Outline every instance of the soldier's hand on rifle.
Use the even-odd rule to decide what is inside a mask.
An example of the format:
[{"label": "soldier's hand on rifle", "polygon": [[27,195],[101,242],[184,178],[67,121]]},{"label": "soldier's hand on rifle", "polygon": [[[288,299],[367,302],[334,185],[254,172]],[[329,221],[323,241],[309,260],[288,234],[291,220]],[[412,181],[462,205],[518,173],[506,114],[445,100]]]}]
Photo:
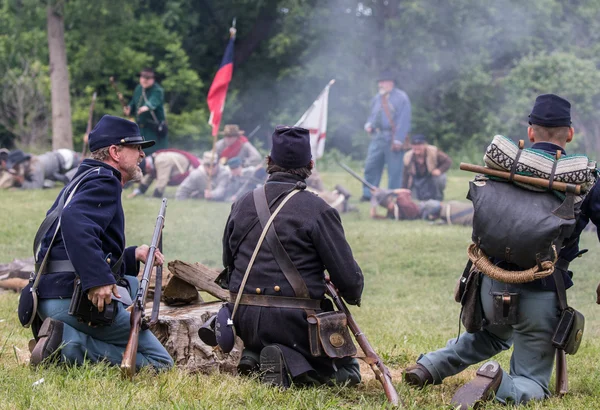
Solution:
[{"label": "soldier's hand on rifle", "polygon": [[108,285],[95,287],[91,288],[88,292],[88,298],[92,303],[92,304],[98,308],[99,312],[103,312],[104,306],[110,304],[112,299],[113,293],[116,298],[122,297],[118,292],[116,284]]},{"label": "soldier's hand on rifle", "polygon": [[129,106],[125,106],[124,105],[123,110],[125,116],[129,116],[131,112],[131,107]]},{"label": "soldier's hand on rifle", "polygon": [[441,175],[441,171],[440,170],[436,168],[437,169],[434,169],[431,173],[432,176],[436,177]]},{"label": "soldier's hand on rifle", "polygon": [[371,124],[367,123],[368,124],[365,124],[364,128],[367,133],[370,134],[373,132],[373,126],[372,128]]},{"label": "soldier's hand on rifle", "polygon": [[392,151],[395,152],[401,151],[403,148],[403,143],[402,143],[398,141],[394,140],[391,147]]},{"label": "soldier's hand on rifle", "polygon": [[212,191],[209,189],[205,189],[204,194],[204,198],[207,199],[211,199],[212,197]]},{"label": "soldier's hand on rifle", "polygon": [[[137,247],[135,253],[136,261],[144,262],[145,263],[148,257],[149,250],[150,250],[149,246],[144,244]],[[155,254],[154,266],[159,266],[164,264],[164,256],[157,248]]]},{"label": "soldier's hand on rifle", "polygon": [[138,114],[138,115],[143,113],[149,111],[149,108],[147,106],[143,106],[139,108],[137,112]]}]

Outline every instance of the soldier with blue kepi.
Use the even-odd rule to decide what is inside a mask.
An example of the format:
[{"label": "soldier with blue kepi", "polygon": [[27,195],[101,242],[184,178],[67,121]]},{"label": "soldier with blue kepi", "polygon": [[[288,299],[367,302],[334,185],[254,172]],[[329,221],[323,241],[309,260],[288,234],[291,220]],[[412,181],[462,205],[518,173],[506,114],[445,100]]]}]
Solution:
[{"label": "soldier with blue kepi", "polygon": [[[154,145],[154,141],[146,141],[134,122],[105,114],[89,135],[91,158],[83,161],[71,183],[63,189],[49,211],[34,241],[37,279],[24,289],[19,306],[19,318],[25,326],[29,318],[22,316],[33,311],[26,303],[28,291],[32,287],[39,300],[36,316],[33,323],[34,335],[37,341],[31,356],[31,365],[37,365],[48,360],[57,360],[72,364],[81,364],[86,359],[92,362],[106,361],[112,364],[120,364],[130,331],[130,315],[125,306],[137,292],[139,263],[146,261],[150,248],[146,245],[125,247],[124,215],[121,202],[122,186],[129,181],[139,181],[142,175],[139,164],[145,156],[142,149]],[[170,368],[173,364],[171,357],[150,330],[144,330],[140,333],[136,366],[152,366],[157,369]],[[88,311],[90,317],[83,320],[80,312],[71,305],[72,299],[92,302]],[[157,249],[155,257],[155,265],[164,263],[164,256]]]},{"label": "soldier with blue kepi", "polygon": [[[427,384],[439,384],[447,377],[457,374],[471,365],[491,358],[501,352],[514,347],[510,363],[510,372],[505,372],[495,360],[488,361],[479,368],[474,379],[459,389],[452,399],[452,404],[463,409],[478,407],[483,401],[494,400],[507,404],[523,404],[531,400],[540,400],[550,397],[549,385],[556,349],[559,356],[576,353],[560,345],[556,339],[567,304],[565,290],[573,285],[572,274],[568,269],[569,263],[587,250],[579,251],[579,236],[590,220],[600,227],[600,189],[595,181],[595,170],[592,171],[591,187],[585,196],[571,201],[574,190],[562,197],[550,191],[537,192],[519,187],[511,183],[478,177],[470,183],[469,197],[475,205],[473,243],[469,249],[470,263],[462,277],[468,282],[465,287],[459,282],[455,298],[463,303],[462,320],[468,330],[457,338],[450,340],[444,348],[420,356],[416,365],[407,368],[404,376],[406,382],[420,388]],[[555,170],[558,176],[559,158],[566,155],[565,146],[573,140],[574,130],[571,126],[570,103],[556,94],[538,95],[529,118],[528,137],[533,144],[530,151],[536,162],[525,163],[528,150],[508,142],[513,154],[501,156],[503,160],[511,157],[510,166],[513,172],[519,172],[522,166],[531,171],[544,159],[552,165],[548,186],[552,187]],[[570,227],[556,237],[548,237],[552,246],[542,245],[537,235],[543,235],[553,229],[551,235],[556,235],[555,226],[549,223]],[[494,223],[496,231],[487,235],[478,229],[478,225],[502,217],[504,227]],[[493,196],[485,204],[476,202],[484,191],[508,193],[508,197]],[[543,259],[536,246],[546,246],[550,259]],[[524,244],[529,238],[536,238],[530,246],[509,246],[516,244]],[[587,171],[588,159],[583,157],[582,173]],[[479,251],[480,258],[472,258],[471,250]],[[506,210],[502,216],[493,211],[501,207]],[[582,333],[578,332],[572,334],[580,342]],[[521,255],[528,257],[528,264],[522,262]],[[537,218],[543,222],[522,221]],[[548,201],[549,206],[541,208],[543,201]],[[600,304],[600,286],[596,294]],[[580,199],[580,215],[576,210]],[[492,247],[501,243],[497,251]],[[515,235],[522,229],[523,235]],[[469,324],[475,324],[469,331]]]},{"label": "soldier with blue kepi", "polygon": [[[228,272],[220,285],[228,287],[232,297],[228,306],[237,335],[243,340],[245,348],[237,370],[242,374],[260,373],[264,382],[286,387],[292,383],[301,384],[342,383],[357,384],[361,380],[358,362],[351,356],[342,354],[335,358],[318,351],[321,344],[309,334],[309,318],[319,316],[320,312],[333,310],[332,304],[325,299],[325,268],[343,298],[350,304],[359,305],[363,287],[363,275],[346,240],[338,212],[317,196],[304,190],[314,164],[311,158],[309,131],[298,127],[278,126],[272,136],[272,150],[267,159],[267,172],[270,176],[264,187],[259,187],[240,198],[234,203],[226,225],[223,240],[223,262]],[[345,340],[337,333],[331,335],[338,348],[344,346]],[[224,335],[232,332],[221,332],[216,338],[225,340]],[[225,341],[231,349],[232,337]],[[218,323],[226,324],[217,318]]]},{"label": "soldier with blue kepi", "polygon": [[[371,184],[378,187],[380,183],[384,167],[387,163],[388,181],[388,189],[394,189],[401,188],[403,167],[403,160],[404,152],[410,148],[408,135],[411,127],[411,103],[406,93],[395,87],[394,76],[389,72],[384,72],[378,79],[378,93],[371,102],[371,111],[364,128],[371,138],[365,163],[364,177]],[[362,201],[369,201],[372,195],[368,187],[363,187]]]}]

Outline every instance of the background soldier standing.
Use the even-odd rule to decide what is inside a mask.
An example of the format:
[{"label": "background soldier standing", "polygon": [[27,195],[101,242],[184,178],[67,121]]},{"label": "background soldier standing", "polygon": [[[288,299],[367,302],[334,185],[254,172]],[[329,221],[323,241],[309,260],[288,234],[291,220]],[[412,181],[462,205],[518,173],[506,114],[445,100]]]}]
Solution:
[{"label": "background soldier standing", "polygon": [[[373,185],[379,187],[384,167],[387,163],[388,177],[388,189],[400,188],[402,181],[403,159],[404,153],[408,148],[408,135],[411,125],[411,106],[409,98],[405,92],[395,87],[395,81],[391,73],[385,72],[379,77],[378,82],[379,93],[373,99],[371,103],[371,112],[364,127],[365,131],[372,137],[366,158],[364,175],[366,180]],[[371,194],[369,188],[363,186],[363,195],[361,200],[366,201],[370,200]]]},{"label": "background soldier standing", "polygon": [[163,89],[159,84],[155,82],[155,75],[152,68],[144,68],[140,74],[140,83],[135,89],[131,100],[128,106],[124,108],[124,113],[127,117],[133,114],[143,136],[147,140],[157,142],[154,146],[144,151],[148,155],[158,150],[168,148],[168,135],[159,136],[157,128],[166,119],[164,108],[164,93]]}]

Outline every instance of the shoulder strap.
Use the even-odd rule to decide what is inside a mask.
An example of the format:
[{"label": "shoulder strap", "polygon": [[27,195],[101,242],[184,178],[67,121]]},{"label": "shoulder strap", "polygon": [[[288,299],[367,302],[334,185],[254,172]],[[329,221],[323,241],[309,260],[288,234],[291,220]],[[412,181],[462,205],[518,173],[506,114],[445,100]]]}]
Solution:
[{"label": "shoulder strap", "polygon": [[244,288],[258,252],[265,238],[266,234],[274,219],[279,212],[288,201],[296,194],[301,191],[294,189],[284,198],[280,204],[276,209],[268,220],[262,232],[256,245],[246,270],[238,291],[234,307],[232,312],[231,319],[233,321],[243,293]]},{"label": "shoulder strap", "polygon": [[[304,280],[291,260],[288,254],[281,243],[274,226],[270,225],[266,235],[266,239],[273,256],[293,290],[297,298],[310,298],[308,290]],[[253,191],[255,205],[261,226],[265,229],[271,213],[267,201],[265,189],[261,187]]]},{"label": "shoulder strap", "polygon": [[66,203],[65,202],[69,190],[74,186],[78,186],[80,181],[86,176],[93,172],[97,172],[101,168],[96,167],[82,173],[71,181],[64,190],[56,207],[52,212],[48,214],[40,226],[35,236],[33,247],[34,260],[37,262],[38,255],[42,239],[44,238],[51,227],[59,217]]},{"label": "shoulder strap", "polygon": [[[568,308],[566,289],[562,272],[564,269],[557,269],[555,264],[555,268],[552,275],[555,282],[559,304],[561,311],[563,311]],[[562,260],[557,261],[557,264],[560,264]],[[568,270],[568,264],[567,267]]]},{"label": "shoulder strap", "polygon": [[[154,121],[158,126],[159,124],[159,122],[154,112],[155,111],[151,109],[149,110]],[[147,105],[148,103],[148,102],[145,91],[142,87],[142,95],[144,100]]]}]

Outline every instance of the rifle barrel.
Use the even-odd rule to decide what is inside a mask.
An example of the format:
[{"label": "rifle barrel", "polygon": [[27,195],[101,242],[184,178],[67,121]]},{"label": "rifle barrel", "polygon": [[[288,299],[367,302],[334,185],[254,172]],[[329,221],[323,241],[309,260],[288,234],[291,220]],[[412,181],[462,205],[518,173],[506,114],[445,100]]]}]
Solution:
[{"label": "rifle barrel", "polygon": [[379,382],[381,383],[388,400],[394,407],[399,406],[406,407],[400,398],[392,383],[392,379],[389,371],[372,347],[364,334],[361,330],[343,301],[339,295],[333,283],[327,278],[325,283],[327,292],[332,299],[338,310],[346,315],[348,326],[352,332],[357,342],[365,354],[367,363],[369,364]]},{"label": "rifle barrel", "polygon": [[360,181],[360,182],[371,190],[377,190],[378,188],[367,181],[355,172],[349,167],[343,163],[342,162],[338,162],[339,165],[351,175],[356,179]]},{"label": "rifle barrel", "polygon": [[142,322],[145,312],[145,302],[149,286],[155,259],[155,251],[162,238],[162,233],[166,213],[167,199],[163,198],[160,210],[157,219],[152,239],[147,258],[145,262],[144,270],[136,296],[133,302],[132,310],[130,319],[131,327],[128,341],[121,364],[121,369],[123,376],[132,379],[136,370],[136,358]]}]

